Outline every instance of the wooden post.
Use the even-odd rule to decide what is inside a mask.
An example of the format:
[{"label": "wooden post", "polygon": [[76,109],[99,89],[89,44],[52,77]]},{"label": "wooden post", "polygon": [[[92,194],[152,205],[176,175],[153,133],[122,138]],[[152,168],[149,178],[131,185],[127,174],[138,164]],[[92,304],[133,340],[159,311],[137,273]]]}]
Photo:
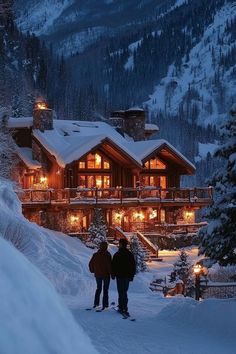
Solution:
[{"label": "wooden post", "polygon": [[95,194],[96,204],[98,203],[98,189],[96,186],[95,190]]}]

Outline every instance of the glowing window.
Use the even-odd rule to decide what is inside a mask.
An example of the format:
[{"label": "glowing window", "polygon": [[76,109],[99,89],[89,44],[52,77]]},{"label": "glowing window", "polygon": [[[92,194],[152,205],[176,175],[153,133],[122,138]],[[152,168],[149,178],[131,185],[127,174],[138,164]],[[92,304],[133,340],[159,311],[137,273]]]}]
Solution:
[{"label": "glowing window", "polygon": [[82,175],[80,175],[79,178],[79,187],[81,188],[85,188],[86,186],[86,176]]},{"label": "glowing window", "polygon": [[166,217],[165,213],[166,214],[164,209],[161,209],[160,212],[160,220],[163,224],[165,221]]},{"label": "glowing window", "polygon": [[102,167],[102,158],[99,154],[95,153],[97,154],[89,154],[87,157],[87,165],[88,169],[101,169]]},{"label": "glowing window", "polygon": [[85,169],[85,161],[80,161],[79,164],[79,169]]},{"label": "glowing window", "polygon": [[110,176],[103,176],[103,180],[104,188],[109,188],[110,186]]},{"label": "glowing window", "polygon": [[104,169],[110,169],[110,162],[108,160],[104,159],[103,163],[104,167]]},{"label": "glowing window", "polygon": [[148,161],[144,164],[145,168],[150,169],[159,169],[161,170],[166,169],[166,165],[161,161],[157,158],[153,158],[155,159],[152,159]]}]

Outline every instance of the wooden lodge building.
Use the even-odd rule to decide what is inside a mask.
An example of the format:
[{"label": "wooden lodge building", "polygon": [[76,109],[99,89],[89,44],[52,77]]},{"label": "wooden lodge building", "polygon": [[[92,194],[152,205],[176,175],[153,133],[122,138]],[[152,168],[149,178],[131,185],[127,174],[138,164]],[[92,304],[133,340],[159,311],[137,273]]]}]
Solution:
[{"label": "wooden lodge building", "polygon": [[109,124],[103,122],[60,120],[53,119],[53,112],[42,103],[38,103],[33,112],[33,117],[15,118],[10,118],[8,123],[18,147],[17,151],[20,159],[19,168],[19,180],[22,190],[19,194],[22,204],[24,214],[28,219],[46,227],[68,233],[86,231],[91,221],[94,208],[102,208],[108,226],[118,226],[126,231],[143,230],[153,230],[163,225],[182,225],[195,224],[195,211],[212,202],[212,188],[180,188],[181,175],[194,175],[196,167],[169,143],[162,139],[150,140],[151,134],[158,131],[157,126],[145,123],[145,111],[136,108],[125,111],[113,112]]}]

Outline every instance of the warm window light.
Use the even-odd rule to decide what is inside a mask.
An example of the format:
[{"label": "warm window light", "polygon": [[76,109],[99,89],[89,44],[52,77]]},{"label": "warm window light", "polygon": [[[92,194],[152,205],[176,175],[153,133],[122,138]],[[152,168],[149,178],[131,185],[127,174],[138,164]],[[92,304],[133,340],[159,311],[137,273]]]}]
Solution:
[{"label": "warm window light", "polygon": [[42,183],[42,184],[47,182],[47,177],[41,176],[40,179],[40,183]]},{"label": "warm window light", "polygon": [[70,218],[71,223],[75,223],[79,221],[79,217],[74,215],[71,215]]},{"label": "warm window light", "polygon": [[155,219],[157,216],[157,210],[152,210],[149,215],[149,219]]},{"label": "warm window light", "polygon": [[199,264],[195,264],[193,268],[194,273],[195,275],[199,275],[202,271],[202,266]]},{"label": "warm window light", "polygon": [[142,221],[145,217],[143,213],[141,212],[135,212],[133,215],[133,216],[135,220],[139,220]]},{"label": "warm window light", "polygon": [[122,218],[124,214],[124,212],[116,212],[115,215],[115,221],[121,221]]},{"label": "warm window light", "polygon": [[96,187],[101,188],[102,186],[102,179],[98,178],[100,179],[96,179]]},{"label": "warm window light", "polygon": [[187,210],[186,212],[185,210],[183,216],[185,221],[188,222],[194,222],[195,220],[194,221],[195,217],[195,212],[192,210]]},{"label": "warm window light", "polygon": [[100,165],[101,163],[101,156],[99,154],[95,154],[95,158],[96,164]]}]

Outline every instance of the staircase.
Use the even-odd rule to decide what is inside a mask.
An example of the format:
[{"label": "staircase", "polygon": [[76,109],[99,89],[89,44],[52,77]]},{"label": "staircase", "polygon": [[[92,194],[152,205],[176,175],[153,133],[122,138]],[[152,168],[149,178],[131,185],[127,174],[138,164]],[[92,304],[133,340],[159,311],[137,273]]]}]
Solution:
[{"label": "staircase", "polygon": [[158,258],[158,247],[155,245],[146,237],[140,232],[139,231],[135,232],[125,232],[121,229],[117,227],[113,228],[109,228],[108,236],[107,238],[108,242],[117,245],[118,243],[120,238],[125,238],[129,243],[130,241],[132,236],[134,236],[134,235],[138,237],[139,244],[145,255],[145,261],[147,262],[156,261],[160,261],[163,259]]}]

